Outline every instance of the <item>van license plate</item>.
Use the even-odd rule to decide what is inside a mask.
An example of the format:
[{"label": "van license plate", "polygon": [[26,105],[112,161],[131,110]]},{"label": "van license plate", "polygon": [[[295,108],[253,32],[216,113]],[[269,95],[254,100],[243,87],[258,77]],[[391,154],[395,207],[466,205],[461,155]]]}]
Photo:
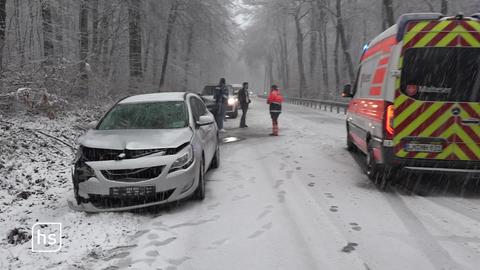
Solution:
[{"label": "van license plate", "polygon": [[156,191],[156,187],[154,186],[132,186],[128,187],[114,187],[110,188],[110,195],[113,196],[120,197],[124,197],[143,196],[154,195]]},{"label": "van license plate", "polygon": [[443,146],[439,144],[416,144],[408,143],[410,144],[406,144],[404,148],[406,152],[424,152],[439,153],[443,151]]}]

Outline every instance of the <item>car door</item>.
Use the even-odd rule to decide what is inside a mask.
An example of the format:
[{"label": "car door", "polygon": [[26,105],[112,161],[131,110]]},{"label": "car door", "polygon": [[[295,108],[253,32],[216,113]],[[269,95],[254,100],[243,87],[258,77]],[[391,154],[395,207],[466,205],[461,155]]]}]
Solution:
[{"label": "car door", "polygon": [[[211,135],[214,124],[202,126],[195,126],[195,133],[202,146],[205,156],[206,166],[213,156],[214,152],[212,149]],[[200,118],[200,116],[207,114],[207,110],[203,102],[198,98],[193,95],[190,99],[190,103],[195,124]]]},{"label": "car door", "polygon": [[[208,160],[212,160],[212,159],[215,154],[216,148],[217,148],[218,140],[217,131],[215,123],[212,123],[212,124],[205,126],[207,132],[206,136],[205,143],[206,152],[206,158],[208,156]],[[206,115],[210,114],[205,104],[201,100],[197,99],[197,103],[198,109],[200,115]],[[207,154],[208,151],[208,155]]]}]

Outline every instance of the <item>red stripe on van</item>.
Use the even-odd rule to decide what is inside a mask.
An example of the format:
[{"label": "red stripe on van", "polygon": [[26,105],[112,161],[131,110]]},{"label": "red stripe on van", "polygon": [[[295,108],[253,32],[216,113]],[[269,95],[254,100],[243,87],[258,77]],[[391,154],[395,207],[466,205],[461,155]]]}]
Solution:
[{"label": "red stripe on van", "polygon": [[[397,134],[401,132],[406,128],[417,118],[430,107],[434,104],[432,103],[424,103],[423,105],[418,108],[413,112],[405,119],[403,120],[401,124],[395,127],[395,131]],[[408,133],[407,137],[409,135]]]},{"label": "red stripe on van", "polygon": [[391,47],[397,44],[396,38],[397,37],[393,35],[391,36],[386,38],[372,47],[368,49],[367,50],[363,55],[361,59],[361,61],[363,61],[367,59],[380,52],[387,53],[391,51]]},{"label": "red stripe on van", "polygon": [[370,90],[369,95],[372,96],[376,96],[381,95],[381,92],[382,88],[378,86],[373,86],[375,87],[371,87]]},{"label": "red stripe on van", "polygon": [[389,62],[389,56],[383,58],[379,61],[378,66],[382,66],[388,64]]},{"label": "red stripe on van", "polygon": [[378,68],[375,73],[373,79],[371,83],[374,84],[382,84],[384,80],[386,71],[386,67],[381,67],[383,68]]}]

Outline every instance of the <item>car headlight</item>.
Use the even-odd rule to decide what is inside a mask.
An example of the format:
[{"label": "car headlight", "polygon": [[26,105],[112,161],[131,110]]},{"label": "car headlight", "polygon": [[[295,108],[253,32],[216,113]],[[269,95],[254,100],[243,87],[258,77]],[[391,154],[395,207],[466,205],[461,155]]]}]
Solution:
[{"label": "car headlight", "polygon": [[184,152],[172,165],[169,171],[170,172],[188,168],[193,162],[194,158],[193,148],[190,144],[181,152]]},{"label": "car headlight", "polygon": [[234,105],[236,101],[235,98],[229,98],[228,101],[229,106],[230,105]]}]

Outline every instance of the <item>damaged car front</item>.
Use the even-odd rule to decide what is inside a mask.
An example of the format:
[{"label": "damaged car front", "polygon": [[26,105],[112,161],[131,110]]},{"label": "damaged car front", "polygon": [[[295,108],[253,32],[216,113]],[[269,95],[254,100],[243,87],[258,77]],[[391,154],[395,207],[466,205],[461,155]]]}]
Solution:
[{"label": "damaged car front", "polygon": [[78,140],[80,146],[72,168],[72,177],[76,202],[76,208],[89,212],[124,210],[150,206],[178,200],[192,196],[203,199],[204,193],[204,182],[203,178],[204,168],[201,138],[195,135],[195,131],[189,123],[189,112],[187,104],[184,100],[168,101],[146,101],[138,102],[134,99],[127,99],[116,104],[99,123],[95,129],[90,130]]}]

